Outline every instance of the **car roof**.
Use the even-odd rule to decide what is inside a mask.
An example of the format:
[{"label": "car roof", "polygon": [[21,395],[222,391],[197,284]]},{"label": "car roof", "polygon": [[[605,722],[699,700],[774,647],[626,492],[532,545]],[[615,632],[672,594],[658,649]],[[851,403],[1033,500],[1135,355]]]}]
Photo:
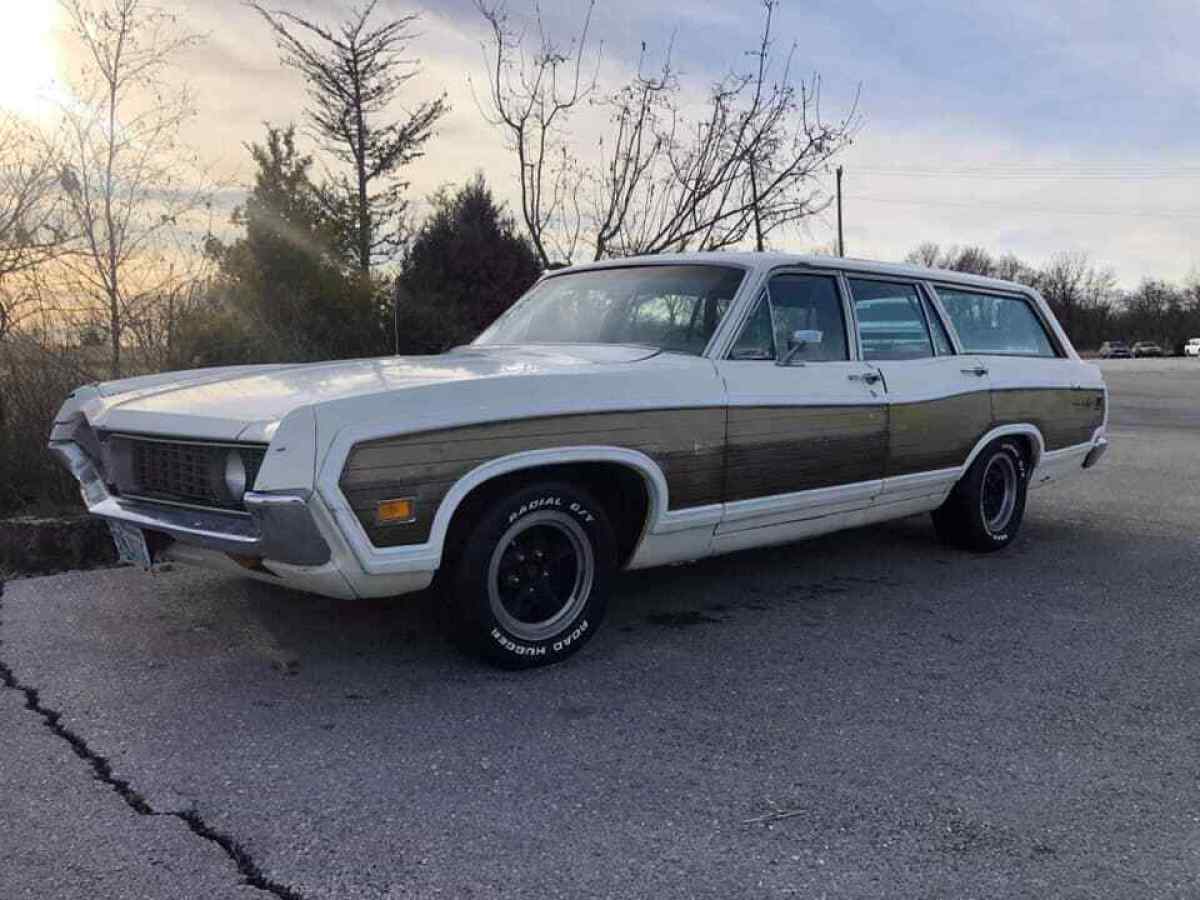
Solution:
[{"label": "car roof", "polygon": [[983,288],[1028,294],[1035,293],[1029,286],[1015,282],[943,269],[857,258],[775,252],[721,251],[697,252],[635,256],[588,262],[558,269],[546,274],[553,276],[573,272],[638,265],[690,264],[733,265],[755,270],[770,269],[789,266],[839,270],[976,286]]}]

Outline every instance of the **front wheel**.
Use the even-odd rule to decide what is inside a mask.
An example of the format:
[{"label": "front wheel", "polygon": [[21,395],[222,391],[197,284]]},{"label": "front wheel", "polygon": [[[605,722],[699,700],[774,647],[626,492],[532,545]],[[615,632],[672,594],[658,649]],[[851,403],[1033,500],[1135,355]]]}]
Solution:
[{"label": "front wheel", "polygon": [[548,482],[514,490],[488,505],[472,528],[453,566],[451,586],[457,636],[462,644],[500,667],[514,669],[553,664],[578,651],[594,634],[605,615],[607,586],[616,567],[616,544],[613,529],[602,507],[582,490],[569,484]]},{"label": "front wheel", "polygon": [[1025,509],[1028,481],[1028,465],[1022,446],[1013,438],[999,438],[983,449],[941,507],[932,513],[935,529],[942,542],[977,552],[989,552],[1001,549],[1013,541],[1020,527]]}]

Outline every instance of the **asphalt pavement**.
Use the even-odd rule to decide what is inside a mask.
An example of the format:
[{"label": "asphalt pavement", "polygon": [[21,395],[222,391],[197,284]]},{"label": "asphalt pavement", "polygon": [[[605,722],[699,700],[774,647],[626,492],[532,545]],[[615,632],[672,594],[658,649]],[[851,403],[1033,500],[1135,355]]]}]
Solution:
[{"label": "asphalt pavement", "polygon": [[791,545],[621,577],[604,630],[568,664],[528,673],[500,673],[459,656],[436,632],[431,596],[351,604],[180,568],[151,575],[124,568],[8,582],[0,605],[0,897],[451,897],[1156,898],[1200,895],[1200,360],[1105,362],[1112,398],[1110,452],[1096,471],[1032,494],[1020,539],[1000,555],[976,556],[938,546],[926,516]]}]

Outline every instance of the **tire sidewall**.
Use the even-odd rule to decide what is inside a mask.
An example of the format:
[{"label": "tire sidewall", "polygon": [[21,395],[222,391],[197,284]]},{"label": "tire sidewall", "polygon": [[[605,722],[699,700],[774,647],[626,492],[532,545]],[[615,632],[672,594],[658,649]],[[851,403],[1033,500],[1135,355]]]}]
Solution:
[{"label": "tire sidewall", "polygon": [[[1025,455],[1015,441],[1001,438],[986,448],[978,459],[972,480],[971,503],[975,529],[981,539],[997,547],[1005,546],[1015,538],[1022,522],[1026,501],[1029,472]],[[989,529],[979,502],[982,494],[984,476],[991,461],[999,455],[1007,455],[1013,460],[1017,476],[1016,495],[1012,512],[1002,530],[995,532]]]},{"label": "tire sidewall", "polygon": [[[572,485],[556,483],[542,483],[513,491],[489,505],[472,531],[458,561],[454,581],[454,600],[459,612],[459,633],[477,651],[504,668],[527,668],[555,663],[577,652],[595,633],[605,614],[608,585],[615,567],[615,540],[611,525],[601,506],[586,492]],[[588,598],[579,611],[553,634],[535,642],[510,633],[496,617],[490,605],[487,580],[492,553],[503,535],[524,519],[549,509],[571,517],[581,528],[590,544],[594,559],[594,572]]]}]

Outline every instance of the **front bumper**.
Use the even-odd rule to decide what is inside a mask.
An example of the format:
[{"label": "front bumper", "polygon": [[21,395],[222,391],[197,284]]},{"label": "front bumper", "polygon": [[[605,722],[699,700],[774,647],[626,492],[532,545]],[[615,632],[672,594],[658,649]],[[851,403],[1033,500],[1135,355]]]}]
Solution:
[{"label": "front bumper", "polygon": [[94,515],[163,534],[181,543],[236,556],[261,558],[294,566],[316,567],[330,562],[331,552],[313,517],[305,494],[247,492],[244,498],[247,514],[231,513],[125,499],[112,495],[88,454],[74,441],[51,441],[50,447],[78,482],[87,508]]}]

